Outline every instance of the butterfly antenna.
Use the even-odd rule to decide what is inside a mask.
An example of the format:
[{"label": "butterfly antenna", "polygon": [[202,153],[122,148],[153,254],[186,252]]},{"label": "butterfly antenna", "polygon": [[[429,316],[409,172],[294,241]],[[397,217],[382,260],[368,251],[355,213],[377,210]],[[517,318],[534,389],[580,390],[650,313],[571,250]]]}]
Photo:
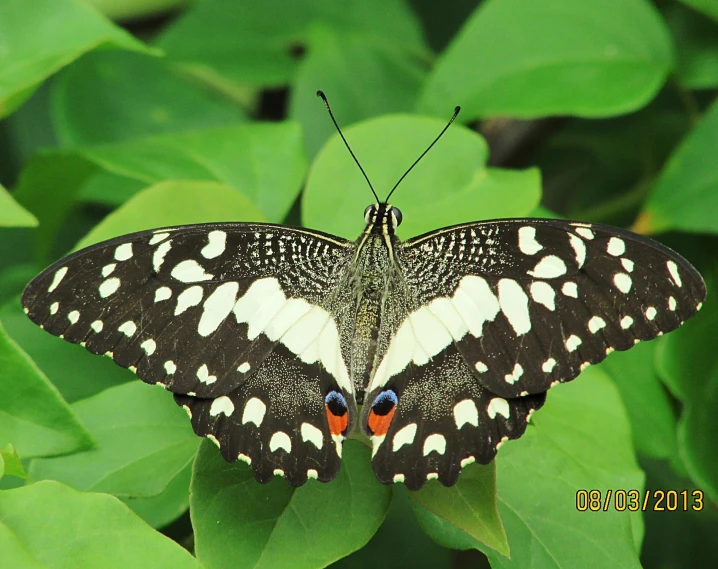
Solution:
[{"label": "butterfly antenna", "polygon": [[367,175],[350,147],[339,126],[336,120],[326,97],[323,91],[318,90],[316,94],[322,99],[332,120],[335,127],[342,139],[346,147],[365,178],[378,204],[380,201]]},{"label": "butterfly antenna", "polygon": [[453,114],[447,124],[435,139],[408,169],[397,182],[389,193],[384,203],[388,203],[391,196],[398,186],[411,171],[436,143],[441,138],[457,117],[461,109],[461,106],[456,106]]}]

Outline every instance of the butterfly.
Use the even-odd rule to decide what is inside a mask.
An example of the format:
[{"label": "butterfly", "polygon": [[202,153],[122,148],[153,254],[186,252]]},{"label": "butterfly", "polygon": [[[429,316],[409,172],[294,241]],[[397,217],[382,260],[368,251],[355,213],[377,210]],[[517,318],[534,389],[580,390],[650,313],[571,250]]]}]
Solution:
[{"label": "butterfly", "polygon": [[[148,383],[162,385],[190,415],[194,432],[215,442],[226,461],[246,461],[259,483],[281,475],[294,487],[313,479],[330,482],[340,469],[343,443],[357,425],[372,441],[372,468],[381,483],[401,482],[414,491],[433,478],[450,487],[468,463],[489,463],[506,440],[520,437],[551,386],[574,379],[587,366],[602,361],[607,355],[674,330],[698,311],[707,293],[701,275],[680,255],[652,240],[615,227],[571,221],[540,219],[505,219],[453,225],[402,242],[396,233],[403,214],[388,201],[398,183],[385,199],[365,208],[365,227],[355,242],[310,229],[263,223],[208,223],[142,231],[99,243],[60,259],[28,283],[21,302],[30,319],[48,332],[110,358]],[[425,155],[458,114],[458,106],[452,120],[414,164]]]}]

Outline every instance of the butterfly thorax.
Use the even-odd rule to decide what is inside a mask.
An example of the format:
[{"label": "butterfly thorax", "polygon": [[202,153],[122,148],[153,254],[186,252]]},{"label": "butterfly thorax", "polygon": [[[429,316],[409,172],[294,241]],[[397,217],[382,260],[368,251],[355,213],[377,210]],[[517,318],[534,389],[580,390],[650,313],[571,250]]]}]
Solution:
[{"label": "butterfly thorax", "polygon": [[379,333],[386,304],[398,275],[395,253],[399,241],[393,232],[397,224],[397,209],[384,204],[380,204],[368,207],[366,214],[367,226],[357,242],[357,249],[349,271],[350,286],[346,288],[352,292],[351,307],[353,326],[347,326],[346,331],[351,337],[349,348],[349,372],[355,388],[357,401],[361,403],[365,389],[386,347],[381,345]]}]

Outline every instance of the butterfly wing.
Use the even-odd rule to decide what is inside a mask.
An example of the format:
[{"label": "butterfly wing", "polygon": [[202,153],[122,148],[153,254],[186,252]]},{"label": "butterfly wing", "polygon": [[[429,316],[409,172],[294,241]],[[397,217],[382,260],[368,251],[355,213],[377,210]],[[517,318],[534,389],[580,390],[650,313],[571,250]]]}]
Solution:
[{"label": "butterfly wing", "polygon": [[[384,481],[399,474],[407,478],[411,460],[419,459],[418,472],[410,479],[415,486],[423,484],[422,475],[436,475],[444,483],[454,483],[456,460],[490,461],[503,437],[515,438],[524,432],[527,412],[543,405],[543,395],[553,384],[574,379],[586,366],[600,362],[613,350],[623,350],[672,330],[696,313],[705,297],[705,285],[696,270],[679,255],[652,240],[612,227],[554,220],[516,219],[461,225],[440,230],[406,241],[396,252],[403,269],[404,306],[409,306],[370,382],[361,426],[373,436],[375,447],[374,469]],[[438,440],[446,440],[444,451],[432,450]],[[391,421],[377,419],[382,412],[392,413]],[[437,375],[437,365],[445,365],[444,375]],[[372,420],[381,432],[371,428]]]},{"label": "butterfly wing", "polygon": [[356,414],[353,389],[342,354],[337,326],[330,313],[337,303],[328,291],[335,290],[351,257],[351,243],[326,234],[274,225],[233,223],[198,225],[139,232],[92,246],[62,259],[36,277],[23,292],[22,303],[29,317],[44,329],[73,343],[80,343],[93,353],[110,355],[118,365],[132,369],[144,382],[161,384],[176,395],[177,402],[191,412],[196,433],[216,439],[226,459],[251,461],[257,478],[265,482],[274,471],[282,471],[291,483],[300,484],[309,476],[330,479],[338,472],[341,443]]}]

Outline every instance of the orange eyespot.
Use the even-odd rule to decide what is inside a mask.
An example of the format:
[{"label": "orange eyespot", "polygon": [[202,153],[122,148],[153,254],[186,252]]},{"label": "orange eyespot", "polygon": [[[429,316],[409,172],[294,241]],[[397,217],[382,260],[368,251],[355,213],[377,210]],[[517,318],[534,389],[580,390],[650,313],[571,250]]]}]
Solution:
[{"label": "orange eyespot", "polygon": [[373,402],[367,421],[367,426],[374,436],[382,436],[386,434],[390,426],[393,419],[398,401],[396,393],[392,390],[386,390],[379,394]]}]

